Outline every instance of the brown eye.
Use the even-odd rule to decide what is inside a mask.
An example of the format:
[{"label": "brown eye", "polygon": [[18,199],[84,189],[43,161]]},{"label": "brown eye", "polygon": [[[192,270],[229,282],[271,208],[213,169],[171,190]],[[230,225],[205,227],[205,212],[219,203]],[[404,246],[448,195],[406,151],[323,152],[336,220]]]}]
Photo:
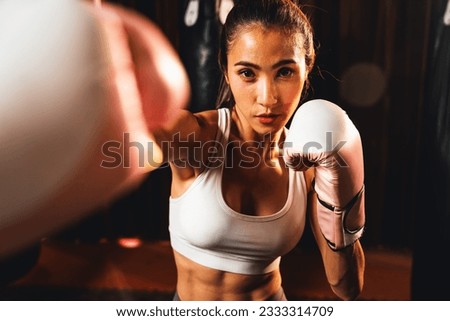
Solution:
[{"label": "brown eye", "polygon": [[286,68],[281,68],[278,72],[278,76],[285,78],[291,77],[293,75],[294,71],[290,68],[284,67]]},{"label": "brown eye", "polygon": [[247,80],[250,80],[254,78],[255,77],[255,73],[251,70],[249,69],[245,69],[240,71],[239,70],[239,75],[243,78]]}]

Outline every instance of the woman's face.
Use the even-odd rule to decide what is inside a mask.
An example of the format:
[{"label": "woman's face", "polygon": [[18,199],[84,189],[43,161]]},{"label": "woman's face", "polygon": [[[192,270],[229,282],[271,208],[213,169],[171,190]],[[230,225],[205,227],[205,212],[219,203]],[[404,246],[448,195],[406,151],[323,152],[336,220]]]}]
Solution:
[{"label": "woman's face", "polygon": [[260,135],[277,132],[284,127],[298,106],[305,81],[307,76],[304,53],[299,45],[301,39],[294,39],[300,35],[288,36],[279,29],[267,29],[260,26],[255,26],[241,32],[232,43],[228,53],[226,79],[229,84],[236,102],[235,110],[242,126],[248,126],[255,132]]}]

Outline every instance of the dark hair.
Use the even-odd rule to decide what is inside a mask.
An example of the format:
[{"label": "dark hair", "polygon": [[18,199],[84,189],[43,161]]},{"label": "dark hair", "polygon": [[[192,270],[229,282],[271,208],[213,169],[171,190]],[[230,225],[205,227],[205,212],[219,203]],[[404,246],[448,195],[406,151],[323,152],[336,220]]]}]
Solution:
[{"label": "dark hair", "polygon": [[[306,67],[308,73],[312,70],[315,59],[315,54],[313,38],[313,31],[309,20],[296,3],[292,0],[235,0],[236,3],[228,15],[221,32],[219,51],[219,65],[222,72],[222,79],[220,85],[218,98],[216,104],[217,108],[225,107],[230,108],[234,106],[235,102],[230,88],[225,79],[224,75],[227,69],[227,55],[232,44],[241,28],[247,27],[253,25],[261,25],[264,27],[274,27],[279,28],[288,35],[292,35],[298,33],[302,35],[302,45],[304,50]],[[305,89],[309,85],[307,81]]]}]

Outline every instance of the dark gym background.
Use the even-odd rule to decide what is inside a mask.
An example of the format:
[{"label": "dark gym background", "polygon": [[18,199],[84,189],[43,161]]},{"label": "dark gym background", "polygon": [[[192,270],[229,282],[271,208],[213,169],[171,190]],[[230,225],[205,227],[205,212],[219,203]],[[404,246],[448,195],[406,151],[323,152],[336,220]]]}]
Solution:
[{"label": "dark gym background", "polygon": [[[408,266],[410,278],[409,300],[449,300],[449,279],[450,211],[450,84],[450,44],[449,27],[442,22],[448,0],[306,0],[301,2],[312,21],[316,33],[317,63],[311,77],[311,86],[307,99],[324,98],[336,102],[346,110],[360,131],[363,142],[365,157],[367,227],[362,241],[364,248],[399,253],[411,258],[412,264]],[[217,40],[220,24],[215,13],[216,0],[200,0],[201,18],[195,26],[187,28],[182,21],[188,0],[118,0],[112,1],[139,11],[158,24],[178,51],[189,73],[193,86],[190,110],[197,111],[214,108],[219,76],[216,64]],[[152,173],[140,188],[95,213],[77,225],[49,238],[69,243],[97,244],[123,237],[137,237],[148,242],[168,240],[168,198],[170,186],[170,171],[165,167]],[[35,264],[39,246],[24,258],[13,262],[27,262],[30,268]],[[17,270],[15,263],[7,271],[15,271],[10,279],[19,278],[27,272]],[[5,262],[0,269],[11,266],[11,262]],[[305,246],[309,244],[307,235]],[[394,283],[385,287],[395,287]]]}]

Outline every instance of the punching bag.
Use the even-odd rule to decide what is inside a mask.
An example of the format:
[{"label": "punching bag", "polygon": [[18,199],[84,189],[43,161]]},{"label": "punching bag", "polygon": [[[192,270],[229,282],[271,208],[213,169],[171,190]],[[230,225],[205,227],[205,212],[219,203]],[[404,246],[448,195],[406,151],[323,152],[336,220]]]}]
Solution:
[{"label": "punching bag", "polygon": [[189,105],[189,109],[193,112],[197,112],[214,108],[217,97],[221,74],[218,64],[218,52],[220,31],[227,13],[232,7],[233,1],[229,0],[184,0],[181,10],[180,19],[180,37],[179,54],[187,72],[191,85],[191,99]]},{"label": "punching bag", "polygon": [[413,300],[450,300],[450,262],[449,258],[450,248],[450,89],[450,0],[437,0],[433,2],[432,10],[426,87],[425,92],[423,126],[423,132],[419,162],[418,207],[417,215],[415,222],[411,295]]}]

